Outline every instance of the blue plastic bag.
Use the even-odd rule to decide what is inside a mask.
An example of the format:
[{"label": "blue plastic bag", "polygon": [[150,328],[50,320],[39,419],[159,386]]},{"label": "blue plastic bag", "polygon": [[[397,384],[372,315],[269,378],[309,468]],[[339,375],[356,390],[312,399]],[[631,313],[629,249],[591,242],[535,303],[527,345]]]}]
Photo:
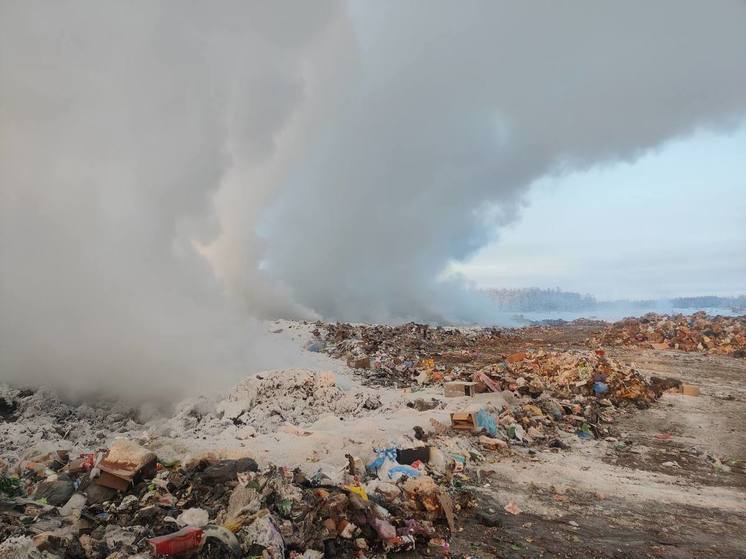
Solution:
[{"label": "blue plastic bag", "polygon": [[494,417],[489,414],[486,410],[482,409],[477,412],[475,417],[478,429],[486,431],[490,436],[495,437],[497,434],[497,426]]}]

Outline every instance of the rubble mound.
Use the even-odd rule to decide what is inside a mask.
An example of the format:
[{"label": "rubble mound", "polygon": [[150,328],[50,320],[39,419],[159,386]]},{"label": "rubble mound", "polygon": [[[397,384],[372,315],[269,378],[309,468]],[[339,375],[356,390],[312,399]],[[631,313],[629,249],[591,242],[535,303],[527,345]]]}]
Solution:
[{"label": "rubble mound", "polygon": [[431,357],[436,356],[443,360],[451,356],[460,362],[470,360],[469,354],[487,345],[495,344],[503,339],[505,332],[495,328],[465,329],[434,327],[426,324],[410,323],[397,326],[379,325],[354,325],[346,323],[329,324],[318,322],[312,333],[317,339],[308,347],[312,351],[322,351],[334,357],[345,359],[349,367],[364,372],[360,381],[373,386],[383,385],[410,386],[423,369],[429,367]]},{"label": "rubble mound", "polygon": [[[201,459],[183,465],[158,463],[156,455],[128,440],[120,440],[117,447],[69,460],[48,457],[37,470],[19,469],[11,478],[19,489],[13,494],[0,490],[0,559],[25,557],[52,559],[93,557],[150,559],[166,556],[239,559],[245,557],[316,559],[324,557],[383,557],[398,551],[426,550],[428,556],[447,557],[448,541],[455,528],[454,508],[470,506],[470,495],[452,488],[449,476],[434,465],[420,463],[418,468],[396,462],[396,449],[387,450],[385,464],[365,467],[359,458],[351,458],[349,468],[334,480],[320,472],[309,479],[298,469],[270,465],[262,470],[252,459],[227,460]],[[39,497],[39,487],[62,483],[72,486],[65,498],[53,503]],[[106,461],[120,465],[113,474],[104,477]],[[403,468],[408,475],[380,477]],[[417,452],[428,461],[429,452]]]},{"label": "rubble mound", "polygon": [[299,426],[308,425],[318,420],[322,415],[331,414],[347,417],[358,417],[381,407],[381,401],[378,395],[368,389],[344,391],[337,385],[334,373],[330,372],[319,373],[304,369],[289,369],[264,373],[245,379],[232,390],[227,398],[217,405],[217,411],[237,425],[251,425],[260,433],[274,432],[282,425],[288,423]]},{"label": "rubble mound", "polygon": [[681,315],[662,315],[650,313],[638,318],[627,318],[611,325],[600,334],[590,339],[592,345],[622,346],[634,346],[658,349],[676,349],[689,352],[696,351],[740,357],[746,357],[746,316],[732,317],[718,316],[712,317],[702,311],[689,316]]},{"label": "rubble mound", "polygon": [[643,405],[653,401],[659,397],[652,385],[634,368],[606,356],[603,350],[594,351],[531,352],[511,354],[503,361],[480,371],[474,375],[475,381],[484,380],[485,376],[495,381],[499,390],[510,390],[519,394],[537,397],[546,392],[556,397],[569,398],[576,396],[602,396],[618,406],[631,401]]}]

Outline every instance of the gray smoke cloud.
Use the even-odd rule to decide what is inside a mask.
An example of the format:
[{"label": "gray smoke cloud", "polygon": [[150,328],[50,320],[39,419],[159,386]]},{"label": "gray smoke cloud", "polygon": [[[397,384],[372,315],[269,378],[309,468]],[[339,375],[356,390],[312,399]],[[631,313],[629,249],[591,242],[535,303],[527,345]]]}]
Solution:
[{"label": "gray smoke cloud", "polygon": [[746,9],[743,2],[395,2],[355,3],[317,2],[52,2],[0,0],[0,282],[0,378],[35,382],[51,376],[72,386],[122,377],[114,386],[170,388],[177,381],[219,377],[259,360],[260,344],[248,344],[258,327],[245,316],[380,320],[492,320],[493,316],[459,278],[441,278],[450,261],[463,259],[490,239],[494,227],[515,220],[529,185],[538,177],[634,157],[700,127],[728,127],[746,111]]},{"label": "gray smoke cloud", "polygon": [[499,226],[515,218],[528,185],[542,176],[636,157],[673,137],[684,135],[699,127],[726,127],[734,123],[746,108],[746,10],[743,2],[446,2],[368,3],[360,8],[361,56],[352,78],[342,84],[342,102],[330,107],[318,140],[283,189],[282,199],[267,226],[272,245],[267,256],[268,270],[291,287],[298,299],[328,317],[361,320],[383,320],[394,317],[490,319],[454,295],[462,292],[437,280],[450,260],[463,260],[488,240],[489,223]]},{"label": "gray smoke cloud", "polygon": [[[0,380],[29,383],[50,382],[75,390],[114,387],[123,397],[162,393],[174,398],[196,388],[211,389],[267,360],[256,340],[262,331],[224,291],[195,245],[215,238],[220,228],[212,199],[233,167],[240,164],[259,165],[275,151],[275,136],[302,103],[304,66],[320,34],[329,29],[340,10],[332,3],[311,4],[223,2],[218,10],[201,2],[4,2],[0,3],[0,173],[2,217],[0,243]],[[246,218],[255,221],[265,192],[249,183],[242,198]],[[299,313],[292,303],[266,285],[266,301],[283,314]]]}]

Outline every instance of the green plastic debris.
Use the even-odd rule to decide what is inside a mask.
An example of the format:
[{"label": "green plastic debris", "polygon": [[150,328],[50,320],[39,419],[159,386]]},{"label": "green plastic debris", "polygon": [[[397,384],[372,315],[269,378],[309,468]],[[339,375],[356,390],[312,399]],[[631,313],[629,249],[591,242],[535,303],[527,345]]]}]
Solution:
[{"label": "green plastic debris", "polygon": [[277,503],[277,509],[281,516],[285,517],[285,518],[289,517],[292,510],[292,506],[293,504],[292,500],[288,499],[283,499]]},{"label": "green plastic debris", "polygon": [[0,493],[4,494],[11,497],[18,496],[21,494],[21,486],[19,478],[2,475],[0,477]]}]

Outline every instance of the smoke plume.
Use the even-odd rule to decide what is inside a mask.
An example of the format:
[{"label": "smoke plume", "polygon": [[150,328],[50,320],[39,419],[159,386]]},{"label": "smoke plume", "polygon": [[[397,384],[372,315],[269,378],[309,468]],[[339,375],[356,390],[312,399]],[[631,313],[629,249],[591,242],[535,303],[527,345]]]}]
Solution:
[{"label": "smoke plume", "polygon": [[517,218],[525,192],[537,178],[635,157],[698,128],[729,127],[746,111],[746,8],[743,2],[441,2],[180,2],[0,1],[0,379],[33,382],[52,377],[70,386],[121,378],[114,386],[158,385],[160,389],[249,367],[257,358],[253,316],[363,320],[490,320],[490,314],[459,279],[441,277],[449,262],[464,259],[489,240],[494,228]]}]

